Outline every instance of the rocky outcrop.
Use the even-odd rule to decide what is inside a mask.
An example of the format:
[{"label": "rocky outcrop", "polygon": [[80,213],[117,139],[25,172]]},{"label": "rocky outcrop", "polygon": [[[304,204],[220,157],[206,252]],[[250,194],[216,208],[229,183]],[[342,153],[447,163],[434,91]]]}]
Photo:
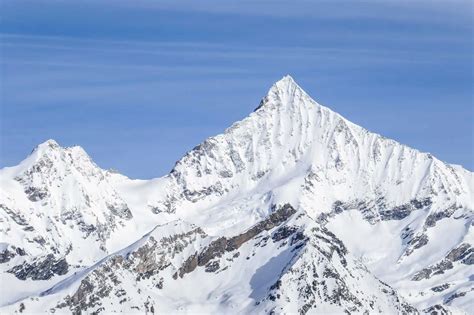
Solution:
[{"label": "rocky outcrop", "polygon": [[174,277],[177,278],[177,276],[182,277],[187,273],[191,272],[199,266],[204,266],[210,262],[213,259],[217,257],[221,257],[223,253],[236,250],[245,243],[261,233],[261,232],[270,230],[288,220],[296,211],[291,205],[286,204],[278,208],[274,207],[272,212],[268,218],[258,223],[245,232],[230,238],[222,237],[214,241],[198,254],[197,252],[189,257],[183,264]]},{"label": "rocky outcrop", "polygon": [[23,263],[12,268],[7,272],[14,274],[18,279],[23,280],[29,279],[34,280],[46,280],[50,279],[56,275],[63,275],[68,272],[69,266],[65,258],[56,258],[51,253],[45,257],[37,260],[32,263]]},{"label": "rocky outcrop", "polygon": [[448,270],[453,269],[454,266],[453,263],[458,262],[468,265],[474,264],[474,250],[470,244],[464,243],[450,251],[443,260],[436,264],[423,269],[415,274],[412,278],[413,281],[419,281],[425,279],[429,279],[436,275],[442,274]]},{"label": "rocky outcrop", "polygon": [[348,210],[358,210],[370,224],[375,224],[381,221],[402,220],[408,216],[414,211],[426,209],[430,207],[432,203],[431,198],[417,199],[412,199],[410,202],[392,207],[388,206],[384,198],[380,197],[372,200],[355,200],[347,202],[339,201],[333,203],[331,212],[319,214],[318,221],[323,223],[328,221],[328,219],[333,217],[336,215]]},{"label": "rocky outcrop", "polygon": [[[130,287],[121,284],[132,279],[136,283],[144,281],[151,281],[156,289],[163,289],[165,279],[159,275],[168,268],[172,268],[171,262],[176,255],[180,255],[185,249],[200,238],[207,237],[200,227],[192,227],[183,232],[164,236],[159,226],[141,246],[126,254],[113,255],[90,272],[80,283],[79,287],[74,294],[66,296],[63,301],[56,305],[56,309],[62,309],[67,308],[75,314],[80,314],[91,309],[97,314],[105,310],[102,303],[105,298],[114,296],[118,298],[120,304],[128,300]],[[144,311],[152,307],[149,301],[140,306],[136,306],[138,310]],[[48,295],[53,291],[46,291],[42,295]],[[179,226],[183,223],[175,223]]]},{"label": "rocky outcrop", "polygon": [[0,264],[6,263],[10,261],[13,258],[19,255],[20,256],[24,256],[27,254],[26,253],[22,248],[18,248],[14,246],[7,246],[7,247],[2,250],[4,251],[0,251]]},{"label": "rocky outcrop", "polygon": [[382,309],[379,305],[380,294],[373,292],[363,292],[353,286],[351,279],[362,279],[369,272],[361,266],[353,268],[354,262],[349,262],[346,258],[348,252],[342,242],[333,234],[323,227],[314,227],[306,234],[307,240],[299,250],[299,252],[283,271],[281,277],[271,286],[267,295],[261,300],[256,303],[259,310],[263,312],[272,314],[279,313],[328,313],[331,307],[338,306],[341,311],[348,314],[355,313],[395,312],[402,314],[416,314],[417,310],[399,296],[395,290],[386,284],[379,282],[376,286],[383,298],[391,301],[392,310]]},{"label": "rocky outcrop", "polygon": [[448,315],[452,314],[451,312],[446,309],[446,308],[439,304],[437,304],[432,306],[431,306],[423,310],[424,313],[431,315]]}]

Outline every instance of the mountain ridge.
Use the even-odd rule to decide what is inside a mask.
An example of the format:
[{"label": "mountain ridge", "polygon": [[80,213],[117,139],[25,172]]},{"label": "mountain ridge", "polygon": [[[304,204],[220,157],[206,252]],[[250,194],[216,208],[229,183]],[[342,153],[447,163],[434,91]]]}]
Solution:
[{"label": "mountain ridge", "polygon": [[[316,102],[288,75],[273,85],[258,107],[247,118],[235,123],[219,135],[209,138],[185,154],[166,176],[150,180],[134,180],[99,168],[81,147],[62,148],[52,139],[40,145],[19,166],[1,169],[0,207],[3,221],[0,262],[2,282],[13,283],[21,289],[16,292],[3,292],[7,298],[0,303],[9,310],[18,309],[20,302],[25,307],[28,297],[38,295],[49,307],[32,301],[28,309],[78,312],[101,309],[106,300],[117,307],[132,307],[135,300],[142,302],[141,311],[159,307],[156,301],[166,301],[166,311],[180,311],[180,306],[168,300],[167,295],[174,294],[190,305],[204,303],[215,310],[229,310],[239,304],[248,305],[244,312],[277,310],[318,312],[317,303],[323,303],[322,296],[332,301],[325,310],[354,311],[370,310],[371,306],[362,301],[366,298],[386,310],[399,307],[395,302],[383,302],[391,294],[407,301],[403,312],[414,312],[413,304],[421,311],[431,309],[460,311],[470,309],[469,296],[473,289],[468,276],[474,259],[472,234],[474,178],[473,173],[445,163],[427,153],[423,153],[366,130]],[[167,244],[181,249],[170,257],[143,245],[131,252],[135,260],[118,253],[158,227],[173,222],[183,222],[200,230],[191,234],[176,231]],[[269,295],[263,300],[249,289],[247,298],[233,288],[233,272],[243,272],[231,262],[236,260],[258,279],[262,279],[257,269],[248,266],[253,256],[257,267],[276,259],[275,268],[282,270],[260,284]],[[295,291],[272,286],[285,277],[283,272],[302,243],[309,253],[291,274],[304,274],[302,267],[314,264],[313,260],[333,271],[323,272],[315,266],[315,274],[304,276],[318,284],[299,283]],[[202,297],[181,295],[171,289],[179,283],[191,287],[208,280],[207,289],[217,294],[219,273],[228,276],[226,291],[230,302],[218,299],[201,301]],[[123,282],[129,282],[132,277],[142,278],[143,269],[151,276],[143,283],[124,287],[126,299],[111,296],[113,279],[103,278],[103,266],[116,268]],[[368,268],[361,276],[371,289],[380,286],[370,278],[387,282],[390,288],[370,296],[361,295],[349,279],[356,272],[354,268]],[[72,281],[75,285],[53,295],[41,295],[60,281]],[[274,222],[270,219],[286,205],[294,209],[292,216]],[[173,273],[190,263],[195,267],[185,277],[173,280]],[[229,239],[239,240],[239,247],[228,251],[220,248]],[[209,256],[201,264],[194,260],[192,250]],[[25,278],[36,280],[33,291],[24,287]],[[152,264],[157,270],[144,266],[158,257],[167,263]],[[128,291],[136,289],[148,293],[149,300]],[[305,287],[309,295],[296,297],[293,293]],[[284,296],[292,302],[282,303],[277,295]],[[246,260],[231,255],[248,255]],[[87,277],[77,277],[88,269]],[[327,251],[318,251],[325,246],[329,246]],[[160,294],[149,286],[158,287]],[[378,239],[369,238],[375,232]],[[109,295],[100,296],[105,289]]]}]

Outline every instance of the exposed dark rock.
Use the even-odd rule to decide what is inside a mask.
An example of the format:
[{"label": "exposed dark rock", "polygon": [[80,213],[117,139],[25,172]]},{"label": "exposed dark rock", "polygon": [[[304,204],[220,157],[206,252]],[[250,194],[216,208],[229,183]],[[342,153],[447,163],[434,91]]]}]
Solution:
[{"label": "exposed dark rock", "polygon": [[412,199],[410,202],[411,206],[412,204],[415,209],[420,209],[425,208],[431,206],[432,202],[430,198],[425,198],[420,200],[416,199]]},{"label": "exposed dark rock", "polygon": [[113,215],[117,216],[122,219],[129,220],[133,217],[133,216],[130,210],[126,204],[124,203],[122,204],[117,204],[113,205],[111,204],[107,204],[107,208],[110,210]]},{"label": "exposed dark rock", "polygon": [[392,209],[384,210],[380,211],[381,219],[385,221],[388,220],[401,220],[409,216],[412,211],[419,210],[431,206],[432,202],[430,198],[420,199],[422,200],[413,199],[408,203],[397,206]]},{"label": "exposed dark rock", "polygon": [[268,218],[258,223],[246,232],[237,236],[235,236],[228,240],[227,247],[226,249],[229,251],[237,249],[244,243],[251,239],[265,230],[267,231],[281,224],[286,221],[289,217],[293,215],[296,211],[291,205],[286,204],[281,207],[273,211]]},{"label": "exposed dark rock", "polygon": [[219,176],[223,178],[229,178],[233,177],[233,173],[229,170],[224,170],[219,172]]},{"label": "exposed dark rock", "polygon": [[441,292],[449,288],[450,286],[450,284],[446,283],[438,286],[436,286],[431,288],[432,291],[437,292]]},{"label": "exposed dark rock", "polygon": [[438,211],[434,213],[432,213],[426,218],[425,225],[428,227],[434,227],[438,221],[452,216],[452,215],[458,208],[455,204],[450,207],[442,211]]},{"label": "exposed dark rock", "polygon": [[33,239],[33,241],[41,245],[45,245],[46,243],[45,239],[41,236],[35,236]]},{"label": "exposed dark rock", "polygon": [[466,292],[457,292],[451,295],[447,298],[445,299],[444,303],[449,305],[453,300],[464,296],[468,293]]},{"label": "exposed dark rock", "polygon": [[86,309],[87,297],[89,294],[93,292],[94,287],[92,283],[86,279],[85,279],[83,280],[82,280],[80,285],[78,289],[67,302],[69,304],[73,305],[77,305],[81,306],[78,308],[79,312],[79,314],[81,309]]},{"label": "exposed dark rock", "polygon": [[413,238],[414,232],[410,227],[406,227],[402,232],[400,236],[402,238],[403,242],[403,244],[408,244]]},{"label": "exposed dark rock", "polygon": [[183,190],[183,194],[186,199],[194,203],[206,197],[214,194],[220,196],[224,195],[224,191],[220,182],[219,182],[215,185],[209,186],[197,191],[186,189]]},{"label": "exposed dark rock", "polygon": [[112,271],[113,270],[106,270],[106,272],[102,274],[94,272],[89,276],[82,280],[76,292],[71,296],[67,296],[64,302],[58,305],[57,308],[69,307],[73,314],[81,314],[86,313],[87,310],[94,307],[99,307],[93,312],[87,312],[93,314],[98,314],[105,310],[105,307],[100,307],[102,304],[102,299],[110,295],[113,289],[113,286],[107,284],[106,281]]},{"label": "exposed dark rock", "polygon": [[423,233],[416,236],[408,242],[408,245],[412,246],[408,249],[407,250],[405,254],[408,256],[412,254],[415,250],[420,248],[426,245],[426,243],[427,245],[429,240],[427,235]]},{"label": "exposed dark rock", "polygon": [[182,277],[185,275],[183,274],[189,273],[193,271],[197,268],[198,264],[198,257],[197,252],[189,257],[188,258],[183,264],[180,268],[178,272],[173,275],[173,279],[177,279],[177,276]]},{"label": "exposed dark rock", "polygon": [[[344,256],[348,253],[347,249],[341,240],[340,240],[331,232],[327,228],[323,227],[321,229],[322,234],[316,233],[314,236],[318,239],[330,245],[330,251],[325,251],[327,250],[320,249],[321,253],[329,259],[331,259],[335,251],[339,256],[342,263],[345,267],[347,263]],[[317,231],[312,231],[315,232]]]},{"label": "exposed dark rock", "polygon": [[437,304],[423,310],[426,313],[430,315],[450,315],[451,313],[445,308],[441,305]]},{"label": "exposed dark rock", "polygon": [[261,108],[268,102],[268,98],[267,96],[263,98],[262,99],[259,104],[254,110],[254,112],[258,111]]},{"label": "exposed dark rock", "polygon": [[336,201],[335,203],[334,201],[333,207],[334,213],[338,214],[343,212],[345,210],[344,203],[340,201]]},{"label": "exposed dark rock", "polygon": [[431,275],[432,274],[432,270],[428,268],[424,268],[415,274],[412,278],[413,281],[419,281],[424,279],[428,279]]},{"label": "exposed dark rock", "polygon": [[290,245],[293,245],[298,242],[306,240],[307,238],[304,234],[303,232],[299,231],[295,233],[294,233],[291,239],[291,241]]},{"label": "exposed dark rock", "polygon": [[469,244],[465,243],[462,244],[456,248],[450,251],[446,257],[448,260],[453,261],[458,261],[463,259],[474,252],[474,249]]},{"label": "exposed dark rock", "polygon": [[8,270],[8,272],[14,274],[18,279],[23,280],[30,278],[33,280],[47,280],[51,278],[56,275],[63,275],[67,273],[69,266],[65,258],[57,259],[51,254],[49,254],[42,260],[38,260],[30,264],[25,262],[21,265],[18,265]]},{"label": "exposed dark rock", "polygon": [[15,253],[8,250],[8,248],[1,252],[0,253],[0,264],[3,263],[5,263],[9,261],[14,257],[17,255]]},{"label": "exposed dark rock", "polygon": [[163,289],[164,283],[164,279],[165,278],[161,277],[156,285],[157,288],[159,289]]},{"label": "exposed dark rock", "polygon": [[423,269],[417,273],[413,276],[412,280],[417,281],[423,280],[424,279],[428,279],[435,275],[442,274],[447,270],[452,269],[453,265],[451,261],[445,259],[440,262],[434,266],[428,267]]},{"label": "exposed dark rock", "polygon": [[404,302],[402,303],[401,304],[401,314],[404,315],[415,314],[419,314],[419,311],[413,306],[405,302]]},{"label": "exposed dark rock", "polygon": [[202,266],[206,264],[212,259],[216,257],[219,257],[224,253],[227,246],[228,240],[224,237],[222,237],[214,241],[203,251],[198,255],[198,266]]},{"label": "exposed dark rock", "polygon": [[210,262],[206,264],[205,269],[206,272],[210,272],[211,273],[216,271],[219,270],[220,266],[219,261],[210,261]]},{"label": "exposed dark rock", "polygon": [[250,178],[255,181],[256,181],[261,178],[265,176],[268,172],[268,170],[264,171],[259,171],[254,175]]},{"label": "exposed dark rock", "polygon": [[152,301],[147,300],[144,304],[145,312],[147,314],[151,313],[152,314],[156,313],[155,312],[153,304],[152,306]]},{"label": "exposed dark rock", "polygon": [[474,264],[474,253],[472,251],[472,247],[471,249],[471,253],[465,257],[463,258],[462,263],[467,265],[471,265]]},{"label": "exposed dark rock", "polygon": [[[58,304],[55,308],[63,308],[67,307],[73,314],[88,313],[98,313],[103,311],[106,306],[102,306],[102,301],[104,297],[114,294],[120,299],[119,303],[123,303],[127,301],[127,292],[128,288],[122,284],[122,278],[124,273],[133,275],[137,282],[148,279],[155,288],[162,289],[164,284],[164,278],[159,276],[160,272],[171,265],[170,260],[177,254],[183,251],[186,246],[195,241],[198,236],[206,236],[203,230],[197,227],[186,232],[172,235],[157,240],[154,236],[150,236],[146,242],[134,251],[125,256],[117,255],[109,258],[83,279],[77,291],[71,296],[67,296],[62,303]],[[150,312],[155,309],[151,301],[142,305]],[[46,291],[41,295],[48,295],[52,291]],[[136,306],[136,310],[140,310],[141,306]]]},{"label": "exposed dark rock", "polygon": [[34,202],[39,201],[45,199],[48,195],[48,190],[45,188],[34,187],[28,186],[30,187],[26,187],[24,191],[28,198],[30,200]]},{"label": "exposed dark rock", "polygon": [[445,271],[453,268],[453,265],[451,261],[444,259],[446,260],[442,260],[441,262],[437,264],[437,268],[432,271],[435,271],[431,274],[433,275],[444,274]]},{"label": "exposed dark rock", "polygon": [[150,210],[155,214],[159,214],[159,213],[163,212],[159,207],[155,206],[149,206]]},{"label": "exposed dark rock", "polygon": [[404,207],[399,207],[393,209],[380,211],[380,215],[382,220],[384,221],[391,220],[401,220],[405,218],[410,215],[412,209]]},{"label": "exposed dark rock", "polygon": [[272,236],[272,240],[275,242],[277,242],[281,240],[286,239],[296,232],[298,229],[297,227],[289,226],[284,226],[282,227],[281,227],[274,232]]},{"label": "exposed dark rock", "polygon": [[22,256],[25,256],[26,254],[26,252],[21,248],[17,247],[16,249],[15,247],[15,251],[18,255]]},{"label": "exposed dark rock", "polygon": [[346,210],[355,209],[359,210],[367,221],[373,224],[381,220],[383,221],[392,220],[401,220],[410,215],[412,211],[419,210],[431,206],[432,202],[430,198],[420,199],[422,200],[414,199],[407,203],[390,208],[385,203],[385,201],[383,197],[373,200],[355,200],[348,202],[337,201],[333,204],[331,212],[327,214],[323,214],[318,217],[318,221],[323,222],[327,222],[327,219]]},{"label": "exposed dark rock", "polygon": [[30,226],[24,216],[19,213],[17,213],[5,205],[4,204],[0,204],[0,209],[4,211],[15,223],[21,226],[24,226],[23,230],[28,231],[32,231],[35,229],[31,226]]},{"label": "exposed dark rock", "polygon": [[[323,255],[315,254],[303,260],[301,265],[296,265],[290,264],[288,269],[284,272],[285,279],[280,278],[270,287],[267,295],[261,300],[256,302],[257,306],[265,300],[271,302],[281,299],[280,304],[284,301],[289,302],[288,298],[294,294],[292,288],[290,295],[286,292],[287,288],[284,284],[284,281],[291,281],[293,285],[298,285],[297,296],[299,308],[297,310],[299,314],[316,313],[322,313],[317,309],[322,302],[340,306],[343,312],[347,314],[370,314],[378,311],[373,306],[376,300],[372,297],[367,296],[361,299],[360,297],[355,295],[353,291],[346,282],[348,277],[340,273],[339,269],[335,268],[333,264],[327,262],[332,262],[336,260],[342,260],[347,253],[347,250],[340,240],[336,239],[334,235],[328,231],[324,228],[313,228],[311,231],[313,232],[307,241],[308,246],[317,246],[317,251]],[[398,299],[397,294],[391,287],[382,283],[381,291],[387,295],[393,295],[400,314],[416,314],[417,310],[410,305]],[[269,309],[276,314],[280,313],[269,303]],[[373,309],[364,309],[364,303],[371,304]],[[327,244],[327,246],[314,241],[317,239]],[[303,256],[309,251],[302,250]],[[335,253],[339,253],[337,258],[332,255]],[[325,268],[320,272],[322,265]],[[347,265],[346,261],[343,265]],[[366,299],[374,299],[371,301]],[[297,231],[293,237],[298,233]]]},{"label": "exposed dark rock", "polygon": [[424,279],[428,279],[435,275],[442,274],[446,271],[451,269],[455,266],[452,263],[460,261],[465,264],[472,264],[473,249],[468,243],[463,243],[449,252],[444,259],[436,264],[423,269],[417,273],[413,276],[412,280],[417,281]]},{"label": "exposed dark rock", "polygon": [[245,232],[236,236],[229,238],[222,237],[214,241],[198,254],[191,255],[184,263],[175,275],[176,279],[178,275],[182,277],[187,273],[191,272],[199,266],[203,266],[216,257],[220,257],[227,251],[232,251],[237,249],[243,244],[256,236],[265,230],[267,231],[283,223],[292,215],[297,212],[290,204],[286,204],[281,207],[273,211],[268,218],[258,223]]}]

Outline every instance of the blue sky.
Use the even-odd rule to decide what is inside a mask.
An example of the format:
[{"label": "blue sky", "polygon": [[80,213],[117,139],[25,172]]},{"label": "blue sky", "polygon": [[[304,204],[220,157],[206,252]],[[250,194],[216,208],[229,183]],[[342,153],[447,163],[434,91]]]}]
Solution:
[{"label": "blue sky", "polygon": [[100,167],[116,169],[133,178],[150,178],[166,174],[183,154],[208,137],[219,133],[235,121],[242,119],[255,108],[273,82],[289,73],[316,100],[368,129],[421,150],[430,152],[442,160],[474,170],[473,109],[473,22],[471,1],[261,1],[166,1],[84,1],[0,0],[1,72],[0,82],[1,126],[0,167],[18,164],[39,143],[53,137],[63,146],[82,145]]}]

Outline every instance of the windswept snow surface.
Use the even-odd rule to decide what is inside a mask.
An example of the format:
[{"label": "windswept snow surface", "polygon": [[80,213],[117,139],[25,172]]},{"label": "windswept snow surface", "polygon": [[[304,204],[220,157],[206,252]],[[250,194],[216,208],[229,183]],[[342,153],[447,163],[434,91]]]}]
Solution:
[{"label": "windswept snow surface", "polygon": [[187,153],[165,177],[149,180],[132,180],[120,174],[100,169],[80,147],[62,148],[53,139],[41,144],[20,165],[0,170],[0,311],[79,313],[123,311],[129,312],[238,313],[300,312],[305,313],[377,312],[392,313],[438,312],[469,313],[474,307],[474,282],[473,215],[474,178],[473,173],[368,131],[311,99],[288,75],[273,85],[254,112],[219,135],[208,139]]}]

